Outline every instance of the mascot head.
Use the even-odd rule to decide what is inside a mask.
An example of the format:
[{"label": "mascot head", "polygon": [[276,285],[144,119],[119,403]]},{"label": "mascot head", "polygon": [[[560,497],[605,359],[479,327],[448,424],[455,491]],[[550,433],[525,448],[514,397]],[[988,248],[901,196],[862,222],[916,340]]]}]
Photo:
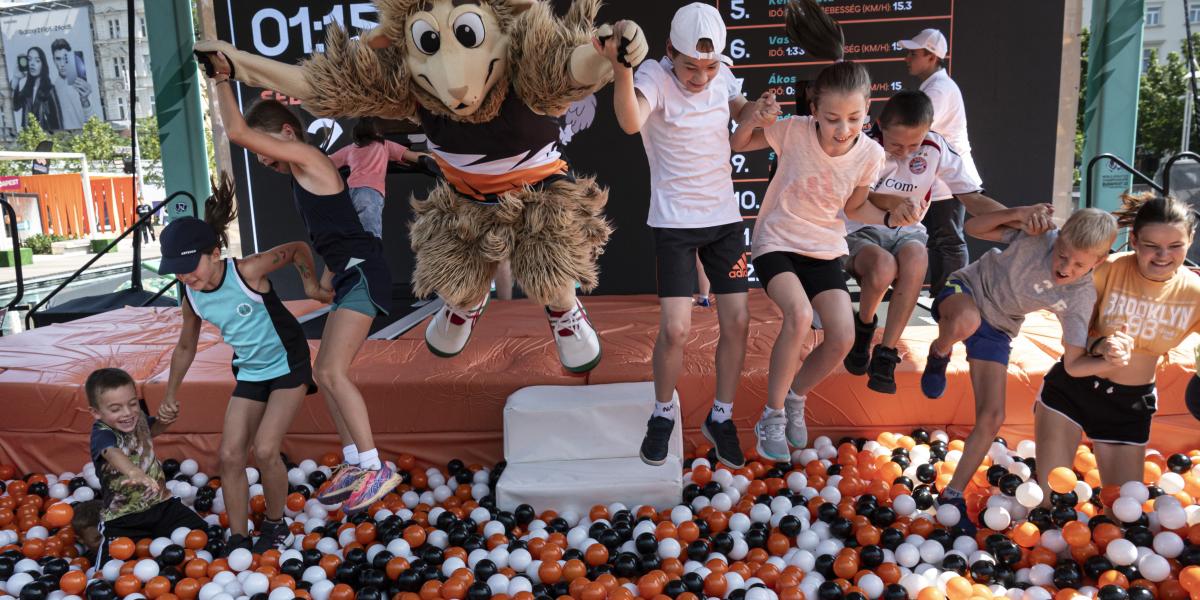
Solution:
[{"label": "mascot head", "polygon": [[363,35],[368,44],[377,49],[389,47],[400,50],[419,101],[430,111],[463,120],[491,119],[507,91],[510,31],[518,11],[528,5],[528,0],[376,0],[381,25]]}]

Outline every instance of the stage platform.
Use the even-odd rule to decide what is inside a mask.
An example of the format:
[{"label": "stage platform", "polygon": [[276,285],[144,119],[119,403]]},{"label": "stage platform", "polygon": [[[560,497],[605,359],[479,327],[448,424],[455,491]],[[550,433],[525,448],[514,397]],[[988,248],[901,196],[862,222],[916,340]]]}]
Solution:
[{"label": "stage platform", "polygon": [[[464,353],[453,359],[438,359],[425,348],[422,323],[395,340],[368,340],[352,367],[352,375],[366,397],[378,446],[386,457],[408,452],[427,462],[444,465],[452,457],[488,465],[503,459],[502,412],[506,398],[520,388],[536,385],[579,385],[652,380],[650,358],[657,329],[657,300],[652,296],[608,296],[583,299],[603,342],[603,362],[589,374],[576,376],[561,369],[542,309],[526,300],[493,301]],[[153,413],[162,398],[181,318],[175,308],[130,308],[0,339],[0,463],[14,462],[22,470],[76,471],[88,460],[88,440],[92,421],[81,385],[91,371],[110,365],[131,372]],[[909,326],[901,345],[903,360],[897,371],[899,393],[893,397],[869,391],[864,377],[854,377],[839,369],[808,398],[810,439],[818,435],[874,435],[881,431],[906,431],[918,426],[944,429],[963,437],[975,418],[963,348],[956,348],[946,395],[935,402],[922,397],[918,380],[935,326]],[[204,327],[196,360],[180,392],[182,411],[178,424],[156,441],[161,456],[197,458],[204,470],[214,470],[224,411],[234,383],[229,366],[231,350],[208,325]],[[1032,437],[1032,403],[1043,376],[1061,352],[1059,324],[1047,313],[1032,315],[1014,346],[1008,381],[1008,417],[1004,435],[1019,439]],[[715,390],[713,355],[717,339],[716,310],[697,308],[679,387],[686,446],[704,441],[699,430]],[[779,328],[780,314],[762,291],[753,290],[750,299],[752,318],[748,352],[734,414],[747,449],[752,447],[752,427],[765,401],[769,353]],[[1192,374],[1193,339],[1164,360],[1159,376],[1160,402],[1151,446],[1166,453],[1200,446],[1200,428],[1184,407],[1183,390]],[[322,395],[310,396],[293,423],[283,451],[296,456],[313,457],[340,447]],[[304,315],[319,308],[313,301],[288,303],[295,314]],[[309,340],[314,356],[321,341]],[[815,331],[807,342],[812,346],[821,334]]]}]

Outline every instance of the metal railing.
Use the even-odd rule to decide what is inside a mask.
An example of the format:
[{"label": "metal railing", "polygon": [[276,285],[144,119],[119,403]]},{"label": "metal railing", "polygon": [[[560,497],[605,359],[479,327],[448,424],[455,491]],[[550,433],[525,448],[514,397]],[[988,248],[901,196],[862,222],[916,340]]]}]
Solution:
[{"label": "metal railing", "polygon": [[1094,168],[1099,161],[1106,159],[1153,188],[1160,193],[1165,193],[1165,187],[1160,185],[1151,177],[1146,175],[1124,161],[1119,157],[1110,153],[1104,153],[1094,157],[1088,162],[1085,174],[1086,178],[1086,194],[1083,202],[1086,209],[1094,206],[1093,197],[1095,188],[1094,181]]},{"label": "metal railing", "polygon": [[[151,218],[169,204],[172,199],[184,195],[191,203],[193,216],[199,214],[197,201],[193,195],[185,191],[178,191],[169,195],[156,207],[144,214],[119,236],[112,241],[38,302],[30,308],[25,317],[26,329],[33,329],[33,317],[38,310],[47,305],[49,301],[74,281],[98,260],[114,248],[125,238],[131,234],[136,234],[132,244],[134,252],[131,279],[133,289],[142,290],[141,277],[141,227],[148,226]],[[144,302],[142,306],[160,297],[168,289],[177,283],[177,278],[155,294],[151,299]]]},{"label": "metal railing", "polygon": [[0,335],[3,335],[3,321],[9,311],[18,306],[24,295],[23,269],[21,259],[21,251],[16,213],[10,203],[0,194],[0,205],[7,220],[13,245],[13,257],[16,282],[16,292],[14,296],[7,304],[0,308]]},{"label": "metal railing", "polygon": [[1188,151],[1189,152],[1181,152],[1168,159],[1164,166],[1162,176],[1163,181],[1162,186],[1168,193],[1170,189],[1170,182],[1171,170],[1178,161],[1182,159],[1187,158],[1200,163],[1200,154]]}]

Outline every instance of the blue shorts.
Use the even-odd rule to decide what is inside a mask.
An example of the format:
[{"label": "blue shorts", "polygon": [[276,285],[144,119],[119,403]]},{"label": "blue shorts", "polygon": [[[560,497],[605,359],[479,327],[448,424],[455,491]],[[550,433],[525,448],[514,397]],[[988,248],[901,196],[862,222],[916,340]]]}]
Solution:
[{"label": "blue shorts", "polygon": [[[1011,351],[1011,338],[1006,334],[996,329],[981,317],[978,329],[964,341],[968,359],[983,360],[1008,365]],[[973,296],[972,292],[962,281],[951,277],[934,300],[930,311],[935,321],[940,321],[939,306],[947,298],[955,294],[964,294]]]}]

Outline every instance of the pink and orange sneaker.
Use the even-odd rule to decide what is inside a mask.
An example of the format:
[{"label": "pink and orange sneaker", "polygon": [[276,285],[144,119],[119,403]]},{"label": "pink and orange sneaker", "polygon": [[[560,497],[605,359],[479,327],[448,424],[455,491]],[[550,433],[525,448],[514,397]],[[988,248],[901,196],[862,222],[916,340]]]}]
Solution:
[{"label": "pink and orange sneaker", "polygon": [[371,505],[384,497],[402,482],[402,477],[391,468],[385,465],[378,470],[369,470],[361,471],[363,475],[358,480],[357,488],[346,499],[342,509],[348,516],[366,509]]},{"label": "pink and orange sneaker", "polygon": [[333,505],[343,501],[353,493],[359,480],[364,476],[365,472],[357,466],[343,463],[332,474],[328,486],[324,492],[317,496],[317,500],[326,505]]}]

